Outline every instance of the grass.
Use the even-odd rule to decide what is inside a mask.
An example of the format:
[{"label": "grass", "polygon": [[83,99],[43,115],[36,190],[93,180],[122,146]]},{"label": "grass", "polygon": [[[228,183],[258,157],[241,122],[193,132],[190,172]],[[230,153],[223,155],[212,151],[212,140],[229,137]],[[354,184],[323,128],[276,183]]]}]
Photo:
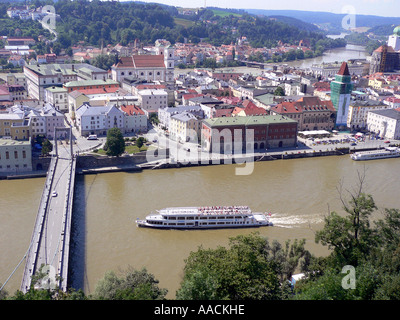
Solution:
[{"label": "grass", "polygon": [[240,14],[226,11],[214,9],[212,9],[212,10],[214,14],[214,15],[224,17],[231,15],[238,17],[239,17],[243,16]]},{"label": "grass", "polygon": [[194,25],[196,23],[193,21],[181,18],[174,18],[174,22],[178,25],[180,25],[186,28],[187,28]]}]

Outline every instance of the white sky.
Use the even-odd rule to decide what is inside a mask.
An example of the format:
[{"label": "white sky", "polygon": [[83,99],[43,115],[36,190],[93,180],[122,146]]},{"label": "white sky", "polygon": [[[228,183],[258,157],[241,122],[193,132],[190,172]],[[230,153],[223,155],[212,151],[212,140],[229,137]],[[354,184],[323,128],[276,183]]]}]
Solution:
[{"label": "white sky", "polygon": [[400,17],[400,0],[245,0],[247,1],[239,0],[140,0],[146,2],[153,2],[162,3],[175,6],[184,7],[189,7],[193,8],[198,7],[203,7],[205,3],[209,6],[224,8],[245,9],[295,10],[312,11],[322,11],[336,13],[349,13],[349,11],[343,11],[346,7],[351,6],[355,14],[366,14],[395,17]]}]

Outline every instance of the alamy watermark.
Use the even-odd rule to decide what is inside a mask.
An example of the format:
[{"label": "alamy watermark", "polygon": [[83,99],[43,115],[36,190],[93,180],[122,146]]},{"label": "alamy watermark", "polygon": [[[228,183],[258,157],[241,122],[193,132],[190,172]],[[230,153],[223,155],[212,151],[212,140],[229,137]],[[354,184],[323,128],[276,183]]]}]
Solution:
[{"label": "alamy watermark", "polygon": [[[158,143],[158,149],[148,149],[146,153],[146,162],[177,164],[184,165],[231,164],[235,163],[241,166],[235,167],[235,175],[249,175],[253,173],[255,157],[261,156],[266,153],[266,141],[255,141],[254,136],[254,130],[250,129],[236,129],[232,131],[228,129],[221,130],[211,129],[212,134],[208,137],[202,136],[200,140],[197,133],[193,128],[186,131],[186,135],[180,139],[178,137],[168,138],[161,134],[154,133],[150,135],[153,141]],[[261,146],[257,151],[254,147],[254,145]]]},{"label": "alamy watermark", "polygon": [[46,5],[42,7],[42,13],[43,17],[41,21],[43,27],[53,31],[55,31],[56,27],[56,14],[55,7],[51,5]]},{"label": "alamy watermark", "polygon": [[350,289],[355,289],[356,287],[356,272],[354,266],[348,265],[347,265],[343,267],[341,272],[342,274],[346,274],[342,279],[341,285],[343,289],[347,290]]}]

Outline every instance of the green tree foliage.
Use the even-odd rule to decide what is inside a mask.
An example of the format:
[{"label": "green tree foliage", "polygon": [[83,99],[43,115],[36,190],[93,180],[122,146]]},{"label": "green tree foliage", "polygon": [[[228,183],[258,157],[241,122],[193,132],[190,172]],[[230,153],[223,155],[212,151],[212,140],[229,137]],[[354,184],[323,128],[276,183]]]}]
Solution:
[{"label": "green tree foliage", "polygon": [[125,150],[125,142],[122,134],[119,128],[112,128],[108,130],[107,134],[107,138],[106,142],[104,146],[104,150],[105,150],[107,155],[112,156],[120,156]]},{"label": "green tree foliage", "polygon": [[[360,182],[357,190],[350,192],[348,202],[342,199],[344,214],[332,213],[325,219],[325,224],[322,230],[316,232],[316,241],[332,249],[330,255],[324,258],[311,257],[308,267],[306,280],[301,280],[296,287],[295,299],[313,299],[364,300],[385,299],[396,300],[400,298],[400,209],[385,209],[383,219],[378,219],[372,226],[370,219],[377,208],[371,195],[365,194],[362,187],[364,179],[363,175],[359,177]],[[342,280],[344,276],[341,272],[342,268],[349,265],[355,268],[355,287],[350,289],[343,289]]]},{"label": "green tree foliage", "polygon": [[241,235],[230,239],[230,248],[220,247],[213,249],[205,249],[200,247],[197,252],[191,252],[186,262],[184,270],[184,277],[180,288],[177,292],[177,299],[234,299],[241,300],[245,299],[262,300],[282,299],[286,298],[288,293],[287,280],[298,265],[301,258],[309,254],[304,248],[304,241],[293,244],[287,243],[284,250],[276,240],[271,245],[267,240],[255,233],[250,235]]},{"label": "green tree foliage", "polygon": [[114,65],[117,61],[117,56],[113,55],[100,55],[96,57],[92,63],[92,65],[105,70],[110,70],[112,65]]},{"label": "green tree foliage", "polygon": [[97,284],[93,298],[99,300],[163,300],[168,290],[159,288],[157,279],[144,268],[140,270],[134,270],[131,266],[125,271],[121,272],[119,276],[114,272],[110,271],[105,274],[104,278],[100,280]]},{"label": "green tree foliage", "polygon": [[47,155],[53,150],[53,146],[51,142],[47,139],[44,139],[42,145],[42,155]]},{"label": "green tree foliage", "polygon": [[279,96],[285,96],[285,93],[283,88],[279,86],[278,86],[274,92],[274,95]]}]

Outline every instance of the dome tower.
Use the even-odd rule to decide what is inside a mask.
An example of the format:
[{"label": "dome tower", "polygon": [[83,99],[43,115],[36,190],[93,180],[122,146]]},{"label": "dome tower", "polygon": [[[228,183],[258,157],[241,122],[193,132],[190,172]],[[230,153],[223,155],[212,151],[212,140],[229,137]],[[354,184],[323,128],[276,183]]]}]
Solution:
[{"label": "dome tower", "polygon": [[399,51],[400,49],[400,26],[398,26],[394,28],[393,33],[390,37],[389,35],[388,44],[388,46],[392,47],[394,50],[395,51]]}]

